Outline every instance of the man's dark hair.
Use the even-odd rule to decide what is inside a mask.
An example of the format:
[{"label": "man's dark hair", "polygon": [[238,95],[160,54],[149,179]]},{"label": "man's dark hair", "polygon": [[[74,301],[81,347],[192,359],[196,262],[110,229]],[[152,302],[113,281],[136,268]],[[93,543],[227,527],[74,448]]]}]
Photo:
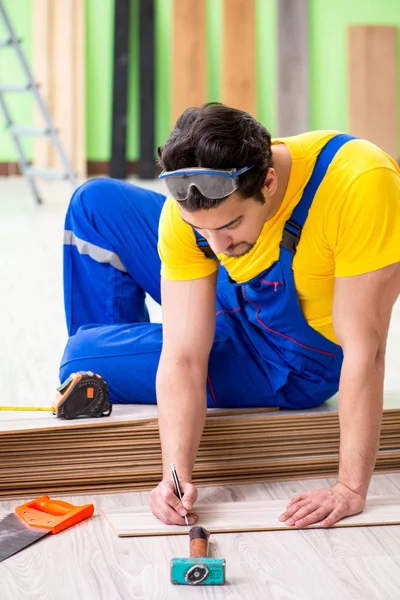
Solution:
[{"label": "man's dark hair", "polygon": [[[209,103],[197,108],[188,108],[179,118],[165,145],[158,150],[160,166],[167,171],[193,167],[201,167],[217,169],[241,168],[252,163],[254,167],[239,177],[239,186],[237,191],[243,199],[254,197],[260,204],[265,202],[261,191],[268,171],[272,166],[271,135],[256,119],[246,112],[232,108],[219,103]],[[192,212],[203,209],[215,208],[227,198],[207,199],[192,185],[187,200],[178,202],[185,210]]]}]

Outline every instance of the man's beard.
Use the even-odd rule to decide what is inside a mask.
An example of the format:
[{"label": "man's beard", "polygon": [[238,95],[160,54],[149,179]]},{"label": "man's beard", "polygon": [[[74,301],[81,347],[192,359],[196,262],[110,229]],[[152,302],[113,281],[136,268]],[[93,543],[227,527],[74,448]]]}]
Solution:
[{"label": "man's beard", "polygon": [[[249,253],[254,247],[256,243],[257,242],[251,243],[245,241],[229,246],[224,253],[226,257],[233,258],[239,258]],[[243,247],[243,249],[238,252],[234,251],[241,247]]]}]

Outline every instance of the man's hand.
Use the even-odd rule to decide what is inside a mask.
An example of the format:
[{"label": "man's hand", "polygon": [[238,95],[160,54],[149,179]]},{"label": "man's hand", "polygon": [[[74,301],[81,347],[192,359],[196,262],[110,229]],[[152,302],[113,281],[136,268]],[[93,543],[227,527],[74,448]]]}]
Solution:
[{"label": "man's hand", "polygon": [[361,495],[353,491],[341,483],[338,483],[330,488],[309,491],[296,496],[290,501],[286,507],[286,511],[279,518],[280,521],[284,521],[286,525],[290,526],[303,527],[321,521],[319,525],[322,527],[329,527],[344,517],[354,515],[360,513],[364,509],[365,503],[365,498]]},{"label": "man's hand", "polygon": [[[185,525],[184,517],[193,506],[197,499],[198,492],[195,486],[188,482],[180,481],[180,485],[183,496],[183,505],[179,498],[176,496],[174,483],[169,480],[164,480],[150,493],[150,506],[154,515],[164,523],[170,525],[174,524]],[[196,522],[198,517],[194,513],[187,516],[189,524],[192,525]]]}]

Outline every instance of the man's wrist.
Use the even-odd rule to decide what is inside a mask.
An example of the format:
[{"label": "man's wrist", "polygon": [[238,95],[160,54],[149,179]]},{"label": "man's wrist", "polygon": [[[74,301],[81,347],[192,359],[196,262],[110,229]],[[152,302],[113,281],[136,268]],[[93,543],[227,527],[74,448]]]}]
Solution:
[{"label": "man's wrist", "polygon": [[[190,471],[186,468],[180,468],[175,463],[176,472],[178,476],[178,480],[187,483],[192,483],[192,475]],[[163,480],[168,481],[174,481],[172,473],[169,462],[163,470]]]},{"label": "man's wrist", "polygon": [[340,487],[345,488],[345,490],[349,491],[362,497],[365,499],[367,495],[369,485],[362,485],[356,486],[349,484],[344,480],[339,477],[337,481],[336,486]]}]

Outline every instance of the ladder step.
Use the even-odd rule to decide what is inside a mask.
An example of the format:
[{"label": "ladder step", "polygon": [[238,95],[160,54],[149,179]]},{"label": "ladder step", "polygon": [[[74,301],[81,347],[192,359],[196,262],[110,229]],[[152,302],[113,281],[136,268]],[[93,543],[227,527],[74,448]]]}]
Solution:
[{"label": "ladder step", "polygon": [[56,180],[70,179],[67,173],[60,172],[50,168],[49,169],[32,166],[28,166],[23,169],[23,174],[30,177],[42,177],[46,179],[58,179]]},{"label": "ladder step", "polygon": [[[9,47],[13,45],[13,39],[10,35],[10,37],[2,40],[0,40],[0,48],[5,47]],[[18,38],[20,39],[17,39],[18,44],[20,44],[22,42],[22,38]]]},{"label": "ladder step", "polygon": [[50,135],[50,130],[47,128],[38,128],[29,126],[19,125],[11,125],[9,128],[10,133],[20,136],[35,137],[44,137]]},{"label": "ladder step", "polygon": [[0,85],[0,93],[5,92],[26,92],[32,90],[34,86],[29,82],[28,83],[22,84],[14,84]]},{"label": "ladder step", "polygon": [[[9,46],[13,46],[14,44],[12,37],[11,36],[8,38],[3,39],[5,40],[0,40],[0,48],[6,48]],[[16,43],[19,44],[22,42],[22,38],[16,38]]]}]

